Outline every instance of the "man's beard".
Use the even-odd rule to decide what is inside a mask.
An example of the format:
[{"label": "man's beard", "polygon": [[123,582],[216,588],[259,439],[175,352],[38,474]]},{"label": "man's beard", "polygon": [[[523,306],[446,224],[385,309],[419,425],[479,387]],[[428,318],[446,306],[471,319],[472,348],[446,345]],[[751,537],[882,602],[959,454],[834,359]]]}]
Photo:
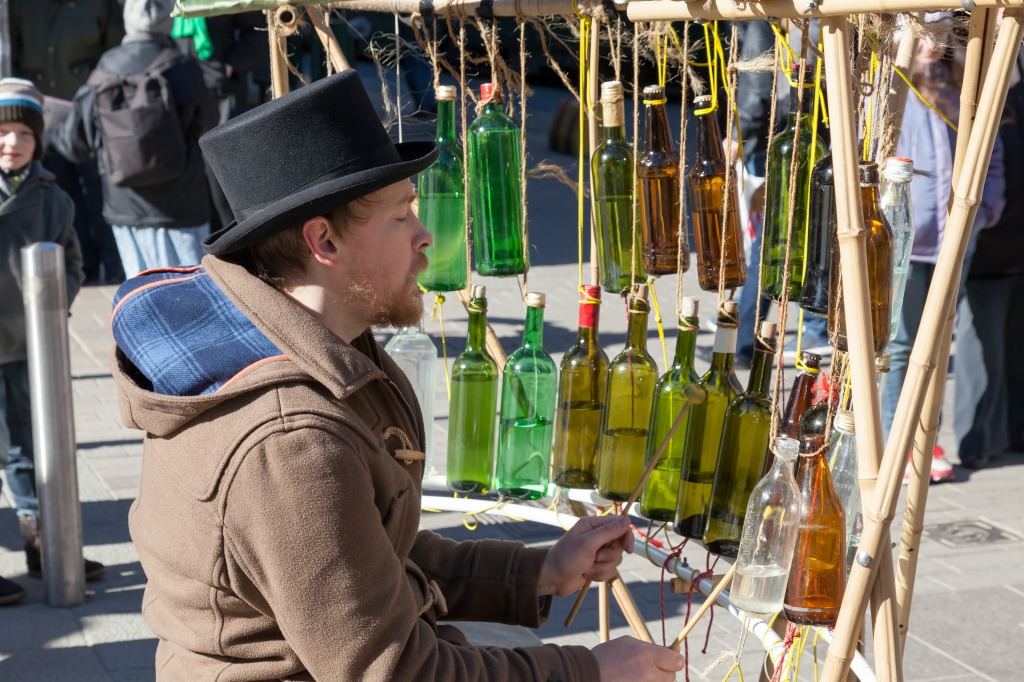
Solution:
[{"label": "man's beard", "polygon": [[368,277],[359,277],[350,285],[349,294],[368,311],[371,326],[393,326],[397,327],[412,326],[418,323],[423,313],[423,302],[422,295],[416,282],[416,276],[427,266],[427,258],[421,254],[411,269],[409,277],[398,291],[388,292],[381,292],[373,288]]}]

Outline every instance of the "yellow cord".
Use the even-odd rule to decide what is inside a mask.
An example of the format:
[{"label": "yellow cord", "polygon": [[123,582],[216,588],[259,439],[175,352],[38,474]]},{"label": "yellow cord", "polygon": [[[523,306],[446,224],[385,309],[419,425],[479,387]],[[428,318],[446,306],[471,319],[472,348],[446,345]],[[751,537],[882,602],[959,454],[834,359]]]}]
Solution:
[{"label": "yellow cord", "polygon": [[446,299],[442,293],[435,293],[435,301],[431,315],[432,320],[436,318],[439,321],[442,347],[444,372],[447,392],[449,401],[451,400],[451,387],[446,344],[446,336],[444,328],[443,313],[442,306]]},{"label": "yellow cord", "polygon": [[717,21],[705,23],[703,27],[705,43],[708,58],[706,64],[708,68],[709,88],[711,100],[707,108],[695,110],[693,115],[704,115],[716,111],[718,104],[717,98],[718,64],[718,50],[720,50],[720,43],[717,30]]},{"label": "yellow cord", "polygon": [[870,147],[874,108],[874,103],[877,97],[877,90],[874,86],[876,81],[876,71],[879,67],[877,53],[873,50],[870,55],[869,70],[870,72],[869,81],[873,95],[865,107],[865,129],[863,149],[863,154],[864,160],[869,160],[870,156]]},{"label": "yellow cord", "polygon": [[663,34],[657,38],[655,45],[657,62],[658,80],[660,86],[665,87],[667,78],[668,46],[668,34]]},{"label": "yellow cord", "polygon": [[580,15],[580,48],[579,75],[580,83],[578,185],[578,254],[579,286],[583,285],[583,270],[585,219],[584,215],[585,207],[584,193],[586,170],[586,120],[590,97],[588,75],[590,35],[592,27],[592,19],[588,16]]},{"label": "yellow cord", "polygon": [[921,102],[937,114],[954,132],[958,131],[957,126],[935,105],[925,98],[923,94],[915,87],[904,73],[894,65],[893,69],[908,86]]},{"label": "yellow cord", "polygon": [[667,346],[664,331],[663,322],[657,298],[654,276],[648,276],[648,287],[651,297],[652,307],[655,314],[655,319],[662,348],[664,365],[663,366],[666,370],[669,367],[667,357]]}]

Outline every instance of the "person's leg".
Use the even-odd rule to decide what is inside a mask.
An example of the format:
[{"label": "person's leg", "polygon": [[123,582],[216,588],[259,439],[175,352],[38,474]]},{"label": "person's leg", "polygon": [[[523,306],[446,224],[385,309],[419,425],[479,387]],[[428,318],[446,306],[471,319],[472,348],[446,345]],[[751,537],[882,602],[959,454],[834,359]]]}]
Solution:
[{"label": "person's leg", "polygon": [[166,247],[161,255],[168,267],[187,267],[199,264],[205,254],[202,247],[202,242],[209,234],[209,225],[198,226],[200,227],[168,229],[158,241],[161,245]]},{"label": "person's leg", "polygon": [[899,331],[888,347],[891,358],[891,367],[882,402],[882,416],[884,436],[887,441],[905,377],[911,350],[919,327],[926,297],[934,266],[926,263],[910,262],[905,293],[901,314],[901,319]]},{"label": "person's leg", "polygon": [[763,220],[759,212],[750,211],[755,230],[748,261],[748,278],[740,293],[739,300],[739,330],[736,357],[741,364],[752,362],[754,347],[754,331],[766,316],[772,301],[763,297],[760,303],[760,315],[758,315],[758,282],[760,278],[760,260]]},{"label": "person's leg", "polygon": [[103,270],[104,283],[118,283],[124,280],[125,274],[111,227],[106,221],[102,214],[103,202],[102,185],[96,159],[92,159],[77,166],[84,192],[85,218],[90,229],[97,259]]},{"label": "person's leg", "polygon": [[16,511],[19,517],[37,517],[39,508],[36,486],[31,408],[28,365],[26,361],[5,362],[3,374],[6,392],[6,416],[10,442],[8,461],[5,469],[10,489],[15,502]]},{"label": "person's leg", "polygon": [[1004,322],[1003,329],[998,331],[1003,337],[1006,349],[1005,366],[1002,370],[1007,388],[1007,416],[1008,448],[1017,451],[1024,452],[1024,355],[1019,351],[1019,346],[1024,336],[1024,275],[1016,275],[1008,278],[1006,316]]},{"label": "person's leg", "polygon": [[146,263],[144,255],[136,239],[136,228],[125,226],[113,226],[112,230],[123,267],[127,277],[134,277],[146,268]]}]

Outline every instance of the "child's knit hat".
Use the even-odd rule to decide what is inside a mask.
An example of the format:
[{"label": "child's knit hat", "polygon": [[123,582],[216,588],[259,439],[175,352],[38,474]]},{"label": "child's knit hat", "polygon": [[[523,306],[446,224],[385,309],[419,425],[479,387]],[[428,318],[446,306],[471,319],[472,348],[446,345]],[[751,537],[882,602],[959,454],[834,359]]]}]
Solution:
[{"label": "child's knit hat", "polygon": [[43,105],[43,97],[31,81],[17,78],[1,78],[0,83],[0,123],[19,122],[28,126],[33,132],[36,143],[34,158],[41,159],[43,154],[43,134],[44,128]]}]

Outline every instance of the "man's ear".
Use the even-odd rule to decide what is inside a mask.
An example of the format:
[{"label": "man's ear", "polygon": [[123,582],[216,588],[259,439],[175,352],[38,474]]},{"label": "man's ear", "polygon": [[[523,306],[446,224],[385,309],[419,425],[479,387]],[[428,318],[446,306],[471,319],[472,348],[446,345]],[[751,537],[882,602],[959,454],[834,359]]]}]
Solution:
[{"label": "man's ear", "polygon": [[303,238],[313,257],[321,264],[330,267],[337,267],[341,264],[340,241],[329,219],[324,216],[316,216],[306,221],[303,225]]}]

